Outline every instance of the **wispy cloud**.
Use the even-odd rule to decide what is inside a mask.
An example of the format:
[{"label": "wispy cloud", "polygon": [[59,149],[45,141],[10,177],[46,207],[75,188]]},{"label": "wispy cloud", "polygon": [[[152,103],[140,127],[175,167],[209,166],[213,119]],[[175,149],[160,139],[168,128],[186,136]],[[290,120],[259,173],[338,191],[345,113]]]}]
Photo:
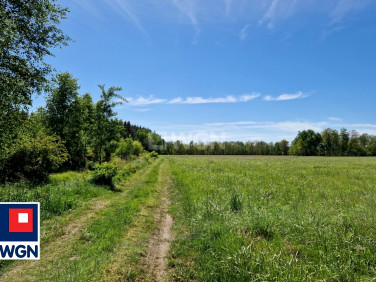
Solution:
[{"label": "wispy cloud", "polygon": [[249,94],[245,94],[239,97],[239,100],[243,102],[246,102],[254,99],[260,96],[260,94],[258,93],[252,92],[254,93]]},{"label": "wispy cloud", "polygon": [[376,135],[376,124],[339,124],[334,122],[324,121],[316,121],[297,120],[293,121],[246,121],[220,122],[196,124],[173,124],[169,123],[164,125],[157,125],[157,130],[167,140],[183,140],[184,142],[195,141],[201,141],[205,142],[210,141],[249,141],[262,140],[268,142],[275,142],[284,139],[291,141],[295,138],[298,131],[311,129],[317,132],[321,132],[328,127],[339,130],[344,127],[350,130],[357,130],[360,134],[365,133]]},{"label": "wispy cloud", "polygon": [[[221,104],[230,103],[243,103],[248,102],[257,98],[261,96],[261,93],[252,92],[238,96],[229,95],[222,97],[206,97],[196,96],[181,98],[183,97],[177,97],[170,99],[156,98],[152,95],[145,97],[141,96],[136,98],[132,97],[127,97],[129,105],[136,106],[141,106],[155,104],[210,104],[223,103]],[[309,94],[300,91],[293,94],[282,94],[276,97],[273,97],[268,95],[263,98],[264,101],[284,101],[304,98],[309,96]]]},{"label": "wispy cloud", "polygon": [[225,0],[225,13],[226,17],[228,17],[230,13],[233,0]]},{"label": "wispy cloud", "polygon": [[267,101],[284,101],[298,99],[305,98],[309,96],[309,94],[304,93],[301,91],[298,92],[293,94],[282,94],[276,97],[275,97],[268,95],[264,97],[264,100]]},{"label": "wispy cloud", "polygon": [[[286,0],[238,1],[231,0],[213,1],[185,0],[162,0],[158,1],[148,0],[143,1],[123,0],[72,0],[72,2],[86,12],[95,16],[101,21],[106,19],[109,16],[105,14],[108,7],[120,14],[123,18],[131,23],[143,34],[149,38],[146,23],[153,24],[157,21],[174,24],[183,20],[193,27],[194,31],[194,36],[193,43],[197,42],[202,30],[208,27],[206,23],[218,23],[232,25],[236,28],[235,34],[241,40],[245,40],[250,27],[264,27],[271,29],[277,27],[280,22],[286,21],[296,16],[308,15],[308,17],[318,15],[327,17],[327,22],[321,22],[316,25],[320,28],[324,27],[325,35],[339,30],[338,24],[344,25],[344,20],[349,14],[356,13],[369,6],[373,2],[369,0],[335,0],[331,1],[319,0]],[[230,31],[234,35],[234,29]]]},{"label": "wispy cloud", "polygon": [[335,121],[342,121],[342,119],[341,118],[333,117],[328,117],[328,120]]},{"label": "wispy cloud", "polygon": [[260,94],[254,93],[250,94],[245,94],[241,96],[237,97],[229,95],[230,96],[213,98],[193,97],[188,97],[184,99],[180,98],[180,97],[172,99],[167,103],[172,104],[198,104],[219,103],[232,103],[247,102],[260,96]]},{"label": "wispy cloud", "polygon": [[225,96],[227,97],[217,98],[213,98],[193,97],[188,97],[184,99],[178,98],[173,99],[168,102],[170,104],[198,104],[217,103],[234,103],[238,101],[238,99],[233,96]]},{"label": "wispy cloud", "polygon": [[106,0],[108,4],[110,4],[113,8],[115,10],[119,12],[123,15],[125,16],[125,18],[135,25],[145,36],[149,37],[148,33],[143,26],[141,22],[134,12],[132,10],[130,7],[129,2],[126,0]]},{"label": "wispy cloud", "polygon": [[276,21],[289,18],[296,10],[296,6],[299,1],[300,0],[282,0],[284,1],[277,0],[273,0],[267,8],[266,12],[264,14],[259,22],[260,25],[266,25],[267,28],[272,29],[274,28]]},{"label": "wispy cloud", "polygon": [[313,130],[320,131],[329,123],[325,122],[306,122],[296,121],[274,122],[265,122],[243,121],[235,122],[211,123],[206,123],[205,125],[209,126],[230,127],[240,127],[244,129],[265,129],[269,130],[282,131],[295,132],[307,129],[311,129]]},{"label": "wispy cloud", "polygon": [[148,97],[142,97],[142,96],[137,98],[129,97],[126,98],[128,101],[130,105],[137,106],[141,106],[155,104],[160,104],[166,102],[166,99],[159,99],[155,98],[151,95]]},{"label": "wispy cloud", "polygon": [[241,40],[245,40],[247,38],[248,30],[250,26],[250,24],[247,24],[240,30],[239,35],[239,39]]},{"label": "wispy cloud", "polygon": [[190,23],[193,27],[195,31],[195,35],[194,39],[192,43],[197,43],[198,37],[200,32],[200,28],[196,14],[196,2],[191,0],[171,0],[172,3],[177,9],[181,14],[188,18]]},{"label": "wispy cloud", "polygon": [[355,0],[339,0],[335,8],[330,14],[331,20],[331,24],[334,24],[339,22],[349,13],[353,11],[361,10],[362,9],[368,5],[370,1],[368,0],[361,0],[363,1]]},{"label": "wispy cloud", "polygon": [[135,111],[140,112],[147,112],[151,110],[147,108],[137,108],[139,109],[135,109]]}]

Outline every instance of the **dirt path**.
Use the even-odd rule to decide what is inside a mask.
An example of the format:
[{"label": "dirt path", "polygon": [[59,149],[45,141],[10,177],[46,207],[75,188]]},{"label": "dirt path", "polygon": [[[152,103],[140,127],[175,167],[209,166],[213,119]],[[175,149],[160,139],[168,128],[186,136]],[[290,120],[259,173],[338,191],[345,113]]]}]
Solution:
[{"label": "dirt path", "polygon": [[164,281],[168,280],[167,263],[171,240],[172,238],[172,230],[173,221],[172,217],[168,213],[169,201],[167,197],[168,193],[167,189],[168,185],[164,185],[163,189],[161,193],[161,203],[160,207],[156,210],[155,217],[157,222],[159,222],[159,226],[158,230],[154,233],[149,243],[148,250],[145,259],[145,269],[148,271],[147,278],[150,281]]},{"label": "dirt path", "polygon": [[[68,253],[75,247],[79,239],[79,237],[95,219],[99,217],[102,210],[107,208],[114,200],[120,197],[126,197],[127,193],[131,186],[138,182],[155,166],[157,162],[134,175],[130,179],[121,185],[123,192],[112,196],[108,198],[101,198],[92,200],[88,206],[76,210],[64,217],[64,221],[56,225],[60,227],[50,232],[57,234],[52,239],[42,245],[42,259],[37,261],[21,261],[9,269],[7,272],[0,276],[0,281],[34,281],[40,271],[47,271],[53,267],[55,262]],[[72,261],[77,258],[71,257]],[[52,220],[54,223],[57,219]]]}]

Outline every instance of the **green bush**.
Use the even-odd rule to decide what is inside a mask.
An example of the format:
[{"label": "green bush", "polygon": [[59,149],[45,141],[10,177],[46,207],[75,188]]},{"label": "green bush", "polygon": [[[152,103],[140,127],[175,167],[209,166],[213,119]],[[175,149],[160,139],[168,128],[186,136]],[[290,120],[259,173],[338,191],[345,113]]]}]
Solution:
[{"label": "green bush", "polygon": [[0,173],[0,182],[12,182],[20,180],[30,180],[36,182],[40,182],[45,181],[48,177],[49,173],[56,169],[68,159],[68,154],[63,142],[58,137],[48,136],[41,130],[31,136],[26,134],[20,134],[11,151],[8,157],[5,161],[5,165]]},{"label": "green bush", "polygon": [[96,184],[99,185],[106,185],[110,187],[112,189],[116,188],[115,187],[113,179],[118,173],[118,169],[116,165],[111,163],[106,162],[102,164],[97,164],[94,166],[94,170],[92,174],[91,181]]},{"label": "green bush", "polygon": [[122,139],[119,143],[118,147],[115,153],[118,156],[124,159],[129,158],[133,155],[134,148],[133,145],[133,140],[130,138],[126,138],[128,139]]},{"label": "green bush", "polygon": [[150,157],[153,158],[158,158],[158,153],[154,151],[153,151],[151,152],[150,153]]},{"label": "green bush", "polygon": [[133,141],[133,153],[135,156],[139,156],[143,151],[143,147],[141,143],[138,141]]},{"label": "green bush", "polygon": [[130,138],[126,138],[128,139],[124,139],[119,142],[118,147],[115,153],[118,156],[124,159],[129,159],[133,156],[138,156],[142,153],[143,149],[142,144],[138,141],[134,141]]}]

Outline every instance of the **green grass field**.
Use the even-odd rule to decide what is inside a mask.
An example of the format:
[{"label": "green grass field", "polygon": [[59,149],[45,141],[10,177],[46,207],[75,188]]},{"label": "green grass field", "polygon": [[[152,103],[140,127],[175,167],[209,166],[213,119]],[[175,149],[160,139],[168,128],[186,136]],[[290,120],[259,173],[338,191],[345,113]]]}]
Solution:
[{"label": "green grass field", "polygon": [[318,280],[341,281],[364,280],[374,280],[376,276],[376,158],[274,157],[185,157],[169,157],[173,182],[171,193],[174,200],[171,209],[172,215],[175,219],[175,227],[176,238],[173,244],[170,262],[173,277],[178,280],[223,281],[263,281],[267,280],[286,281]]},{"label": "green grass field", "polygon": [[[374,281],[376,276],[376,158],[221,156],[162,156],[154,162],[139,160],[120,164],[124,169],[124,175],[118,176],[116,192],[89,183],[87,173],[67,172],[53,175],[49,184],[36,187],[21,185],[0,187],[1,201],[41,201],[42,226],[41,261],[2,263],[0,281],[149,281],[164,276],[166,280],[189,281],[297,281],[310,280],[341,281]],[[164,224],[161,215],[167,212],[173,217],[171,245],[162,270],[148,260],[152,248],[158,248],[159,232]],[[168,210],[161,209],[165,196],[163,191],[167,191],[169,200]]]}]

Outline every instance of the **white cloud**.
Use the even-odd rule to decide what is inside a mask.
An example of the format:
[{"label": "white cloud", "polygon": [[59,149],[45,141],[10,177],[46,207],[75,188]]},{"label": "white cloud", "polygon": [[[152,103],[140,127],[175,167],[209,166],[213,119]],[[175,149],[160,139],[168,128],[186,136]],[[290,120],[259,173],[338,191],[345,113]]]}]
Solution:
[{"label": "white cloud", "polygon": [[247,102],[260,96],[261,95],[257,93],[253,93],[251,94],[245,94],[238,97],[233,96],[231,95],[224,97],[211,98],[195,97],[188,97],[184,99],[180,98],[180,97],[172,99],[173,100],[168,101],[169,104],[198,104],[219,103],[232,103]]},{"label": "white cloud", "polygon": [[250,94],[245,94],[241,96],[240,96],[239,100],[243,102],[246,102],[256,98],[260,96],[260,94],[258,93],[252,93]]},{"label": "white cloud", "polygon": [[195,141],[201,141],[205,142],[212,141],[249,141],[262,140],[268,142],[275,142],[284,139],[291,141],[294,139],[299,131],[311,129],[317,132],[320,132],[327,128],[333,128],[339,131],[343,126],[349,130],[357,130],[360,134],[365,133],[376,135],[376,124],[339,124],[334,122],[324,121],[310,122],[312,121],[297,120],[299,121],[246,121],[224,122],[220,122],[197,124],[175,124],[167,123],[164,125],[159,124],[155,129],[167,140],[175,141],[176,140],[183,140],[184,142]]},{"label": "white cloud", "polygon": [[225,96],[227,97],[219,98],[213,98],[193,97],[189,97],[185,98],[185,100],[182,99],[178,101],[175,99],[172,100],[168,103],[175,104],[197,104],[216,103],[233,103],[239,101],[233,96]]},{"label": "white cloud", "polygon": [[142,96],[137,98],[129,97],[126,98],[130,105],[139,106],[155,104],[160,104],[166,102],[166,99],[161,99],[153,98],[152,94],[148,97],[142,97]]},{"label": "white cloud", "polygon": [[335,121],[342,121],[342,119],[341,118],[333,117],[328,117],[328,120]]},{"label": "white cloud", "polygon": [[[176,97],[169,100],[156,98],[152,95],[145,97],[141,96],[137,98],[129,97],[126,98],[130,105],[135,106],[140,106],[154,104],[199,104],[230,103],[243,103],[248,102],[257,98],[261,96],[261,93],[252,92],[251,93],[238,96],[229,95],[224,97],[210,97],[208,98],[199,96],[187,97],[184,98],[180,97]],[[309,96],[309,94],[300,91],[294,94],[282,94],[276,97],[273,97],[268,95],[263,98],[264,101],[284,101],[297,99],[304,98]]]},{"label": "white cloud", "polygon": [[140,112],[147,112],[151,110],[147,108],[141,108],[139,109],[135,109],[135,111]]},{"label": "white cloud", "polygon": [[268,95],[264,97],[264,100],[267,101],[282,101],[298,99],[305,98],[309,96],[309,94],[304,93],[301,91],[298,92],[293,94],[282,94],[276,97],[275,97]]},{"label": "white cloud", "polygon": [[229,128],[240,127],[243,129],[263,129],[279,131],[296,132],[307,129],[311,129],[317,131],[322,131],[326,125],[327,127],[328,122],[315,122],[317,123],[311,122],[292,121],[278,122],[265,122],[243,121],[237,121],[239,122],[207,123],[204,125],[209,126],[218,126],[224,128]]}]

